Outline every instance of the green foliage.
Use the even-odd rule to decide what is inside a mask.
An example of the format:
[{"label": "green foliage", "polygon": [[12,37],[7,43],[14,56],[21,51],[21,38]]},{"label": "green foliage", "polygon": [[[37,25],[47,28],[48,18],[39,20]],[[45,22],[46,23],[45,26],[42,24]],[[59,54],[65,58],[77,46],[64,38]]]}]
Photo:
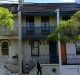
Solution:
[{"label": "green foliage", "polygon": [[80,11],[76,12],[71,18],[71,19],[75,19],[75,20],[80,22]]},{"label": "green foliage", "polygon": [[0,24],[5,27],[6,27],[10,30],[14,29],[13,28],[14,20],[13,19],[13,15],[8,9],[1,7],[0,8]]},{"label": "green foliage", "polygon": [[55,32],[50,35],[49,36],[48,38],[50,39],[48,40],[57,41],[59,40],[58,35],[59,33],[60,35],[60,40],[64,42],[71,42],[69,41],[74,42],[80,41],[80,34],[78,34],[78,33],[80,29],[79,30],[80,24],[80,11],[79,11],[71,17],[71,19],[64,21],[66,20],[64,20],[60,22],[58,27],[56,28]]},{"label": "green foliage", "polygon": [[57,35],[57,34],[54,33],[50,35],[49,34],[48,39],[49,41],[53,41],[54,42],[58,40],[59,39]]}]

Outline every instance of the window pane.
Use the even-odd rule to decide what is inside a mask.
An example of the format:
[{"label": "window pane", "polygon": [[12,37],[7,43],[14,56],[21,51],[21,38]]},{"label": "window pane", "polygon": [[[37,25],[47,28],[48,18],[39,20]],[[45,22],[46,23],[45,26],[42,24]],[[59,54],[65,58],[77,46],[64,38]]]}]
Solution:
[{"label": "window pane", "polygon": [[42,16],[41,19],[41,29],[43,30],[47,30],[49,27],[49,16]]},{"label": "window pane", "polygon": [[33,16],[29,16],[29,18],[27,15],[26,19],[26,23],[27,27],[34,27],[34,17]]},{"label": "window pane", "polygon": [[34,47],[38,47],[38,42],[35,41],[34,43]]},{"label": "window pane", "polygon": [[2,55],[8,55],[8,43],[7,42],[3,42],[2,45]]},{"label": "window pane", "polygon": [[33,55],[38,55],[38,48],[34,48],[34,50],[32,50]]},{"label": "window pane", "polygon": [[48,25],[49,27],[49,17],[47,16],[44,17],[43,15],[41,18],[41,25],[43,26],[47,26]]},{"label": "window pane", "polygon": [[33,41],[31,44],[31,51],[32,53],[30,54],[34,56],[35,54],[35,56],[38,55],[39,55],[39,47],[38,43],[39,45],[38,41]]},{"label": "window pane", "polygon": [[3,49],[2,51],[2,55],[8,55],[8,49]]}]

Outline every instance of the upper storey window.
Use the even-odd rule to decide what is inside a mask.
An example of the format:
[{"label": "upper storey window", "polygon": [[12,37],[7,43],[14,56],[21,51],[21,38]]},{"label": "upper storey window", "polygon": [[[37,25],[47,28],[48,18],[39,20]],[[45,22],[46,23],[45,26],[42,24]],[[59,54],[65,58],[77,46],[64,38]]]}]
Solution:
[{"label": "upper storey window", "polygon": [[41,16],[41,26],[42,30],[46,29],[46,31],[49,27],[49,16]]},{"label": "upper storey window", "polygon": [[29,29],[33,29],[34,25],[34,17],[32,16],[27,16],[26,19],[26,27]]}]

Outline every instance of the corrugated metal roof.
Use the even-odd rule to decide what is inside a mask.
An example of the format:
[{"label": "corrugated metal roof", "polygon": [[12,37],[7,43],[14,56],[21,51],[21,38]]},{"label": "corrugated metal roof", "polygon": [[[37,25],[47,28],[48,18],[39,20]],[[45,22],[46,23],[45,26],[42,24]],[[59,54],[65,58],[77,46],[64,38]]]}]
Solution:
[{"label": "corrugated metal roof", "polygon": [[23,12],[52,12],[56,10],[58,7],[60,10],[61,11],[76,11],[80,10],[80,4],[72,3],[35,3],[31,4],[26,4],[22,5],[20,10]]}]

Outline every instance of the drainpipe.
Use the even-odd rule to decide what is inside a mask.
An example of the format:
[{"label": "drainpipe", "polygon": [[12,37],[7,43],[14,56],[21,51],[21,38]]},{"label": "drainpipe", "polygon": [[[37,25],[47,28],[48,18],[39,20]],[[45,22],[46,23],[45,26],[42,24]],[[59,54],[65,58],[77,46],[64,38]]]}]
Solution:
[{"label": "drainpipe", "polygon": [[19,69],[19,75],[22,75],[22,57],[23,59],[22,50],[22,36],[21,23],[21,13],[20,8],[21,4],[19,4],[18,7],[18,57]]},{"label": "drainpipe", "polygon": [[[59,60],[59,66],[60,68],[59,67],[60,73],[60,75],[61,75],[61,49],[60,38],[60,34],[58,34],[59,39],[58,42],[58,48]],[[55,11],[57,15],[57,28],[59,25],[60,18],[59,15],[59,9],[55,9],[57,10]]]}]

